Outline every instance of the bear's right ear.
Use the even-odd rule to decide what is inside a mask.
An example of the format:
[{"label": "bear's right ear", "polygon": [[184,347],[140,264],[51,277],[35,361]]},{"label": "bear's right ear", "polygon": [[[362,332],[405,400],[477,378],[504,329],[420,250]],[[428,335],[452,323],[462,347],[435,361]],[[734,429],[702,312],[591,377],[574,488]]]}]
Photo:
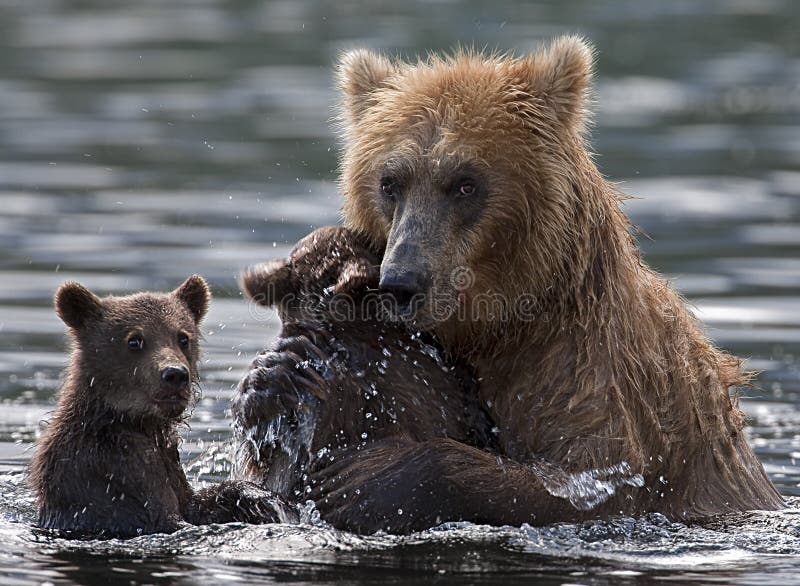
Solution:
[{"label": "bear's right ear", "polygon": [[541,48],[531,57],[516,62],[514,67],[525,80],[534,95],[544,99],[544,103],[549,105],[556,119],[568,128],[583,132],[585,125],[594,64],[594,49],[587,41],[578,36],[566,35],[555,39],[547,46]]},{"label": "bear's right ear", "polygon": [[383,85],[396,69],[390,60],[383,56],[366,49],[358,49],[343,53],[340,58],[337,70],[337,79],[338,85],[344,95],[344,109],[351,122],[358,119],[364,110],[370,103],[372,93]]},{"label": "bear's right ear", "polygon": [[282,300],[296,292],[296,276],[288,259],[267,262],[246,269],[240,277],[240,287],[247,296],[260,305],[270,307],[280,305]]},{"label": "bear's right ear", "polygon": [[99,298],[86,288],[77,282],[67,282],[62,285],[55,294],[54,303],[57,313],[67,326],[77,331],[82,329],[91,321],[102,317],[102,304]]}]

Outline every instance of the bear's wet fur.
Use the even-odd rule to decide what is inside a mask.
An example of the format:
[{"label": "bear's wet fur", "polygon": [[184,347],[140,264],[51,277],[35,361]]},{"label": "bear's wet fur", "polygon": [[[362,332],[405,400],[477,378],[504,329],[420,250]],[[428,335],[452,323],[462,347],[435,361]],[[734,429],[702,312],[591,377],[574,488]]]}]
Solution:
[{"label": "bear's wet fur", "polygon": [[513,505],[493,498],[466,505],[458,493],[430,495],[439,463],[430,455],[452,444],[471,445],[477,450],[494,444],[490,421],[476,401],[476,381],[462,364],[446,365],[430,337],[410,334],[404,326],[384,320],[383,298],[374,296],[380,259],[346,228],[320,228],[299,242],[288,259],[267,263],[248,270],[242,277],[242,289],[258,304],[277,307],[283,327],[272,349],[258,356],[240,386],[233,406],[243,475],[290,499],[313,499],[323,519],[339,528],[362,532],[387,531],[408,532],[464,516],[460,511],[472,510],[471,518],[485,510],[486,518]]},{"label": "bear's wet fur", "polygon": [[[589,154],[586,136],[594,52],[583,39],[566,35],[527,57],[463,50],[408,63],[360,49],[343,54],[339,68],[344,144],[341,180],[345,225],[363,245],[356,251],[378,275],[378,288],[395,296],[391,318],[434,337],[446,361],[466,365],[477,379],[478,404],[486,409],[496,434],[491,445],[461,437],[429,437],[420,442],[386,441],[360,447],[357,459],[337,459],[307,474],[307,490],[334,524],[361,531],[410,531],[452,519],[494,524],[551,523],[660,512],[674,519],[690,520],[751,509],[779,509],[785,504],[747,442],[736,392],[752,380],[741,360],[714,347],[682,299],[663,278],[644,263],[621,205],[626,197],[602,177]],[[324,366],[349,349],[348,338],[334,348],[323,337],[297,353],[276,348],[267,364],[252,371],[261,389],[302,388],[309,398],[335,384],[355,384],[343,377],[319,380],[309,374],[305,358]],[[306,426],[283,429],[282,442],[297,445],[320,430],[314,400],[304,404]],[[346,415],[333,418],[343,428],[365,424]],[[373,335],[364,339],[366,354],[376,349]],[[415,394],[406,377],[405,394]],[[387,386],[375,398],[392,393]]]},{"label": "bear's wet fur", "polygon": [[[406,64],[362,49],[344,54],[339,70],[345,143],[341,173],[345,224],[382,254],[380,285],[386,290],[425,295],[429,304],[444,299],[451,311],[434,313],[430,304],[397,315],[415,327],[434,333],[450,356],[468,362],[480,379],[479,395],[499,430],[500,454],[508,464],[551,471],[525,480],[538,519],[566,520],[657,511],[679,520],[750,509],[776,509],[785,505],[744,437],[744,416],[736,401],[736,389],[751,382],[739,359],[716,348],[668,281],[644,264],[621,205],[625,196],[601,176],[590,155],[586,139],[588,98],[591,88],[593,49],[581,38],[565,36],[527,57],[462,50]],[[494,485],[516,484],[521,478],[479,466],[480,455],[461,447],[442,458],[453,483],[491,493]],[[558,503],[585,471],[630,470],[630,480],[589,511]],[[567,482],[552,482],[552,471]]]},{"label": "bear's wet fur", "polygon": [[30,482],[39,506],[39,526],[73,534],[124,537],[177,530],[184,522],[195,524],[236,521],[258,523],[297,519],[296,513],[283,499],[249,483],[229,481],[194,492],[189,484],[179,461],[177,426],[186,419],[186,411],[195,395],[201,321],[207,310],[211,294],[205,281],[195,274],[170,294],[145,293],[100,299],[79,283],[66,283],[56,292],[55,307],[71,333],[72,353],[58,397],[57,407],[36,447],[30,467]]}]

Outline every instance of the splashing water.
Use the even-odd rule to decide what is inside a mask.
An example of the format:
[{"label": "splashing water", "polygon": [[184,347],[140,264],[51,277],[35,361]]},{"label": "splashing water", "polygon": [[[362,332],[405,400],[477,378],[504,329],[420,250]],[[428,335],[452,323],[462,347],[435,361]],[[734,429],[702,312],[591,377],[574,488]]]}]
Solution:
[{"label": "splashing water", "polygon": [[190,478],[197,483],[206,478],[211,479],[226,478],[231,473],[234,447],[231,442],[218,443],[214,442],[207,445],[202,441],[198,443],[198,447],[202,450],[200,454],[184,464],[184,469],[188,479]]},{"label": "splashing water", "polygon": [[547,473],[542,476],[545,488],[553,496],[567,499],[576,509],[588,511],[605,502],[615,494],[618,488],[628,486],[640,488],[644,486],[644,477],[640,474],[634,474],[629,464],[624,461],[605,468],[593,469],[571,474],[557,473]]},{"label": "splashing water", "polygon": [[303,393],[303,404],[307,407],[298,409],[296,415],[278,414],[274,419],[243,430],[236,430],[237,437],[241,438],[235,459],[234,476],[241,478],[248,477],[247,469],[260,468],[264,475],[262,481],[266,488],[283,495],[290,495],[308,460],[315,431],[319,399],[307,393]]}]

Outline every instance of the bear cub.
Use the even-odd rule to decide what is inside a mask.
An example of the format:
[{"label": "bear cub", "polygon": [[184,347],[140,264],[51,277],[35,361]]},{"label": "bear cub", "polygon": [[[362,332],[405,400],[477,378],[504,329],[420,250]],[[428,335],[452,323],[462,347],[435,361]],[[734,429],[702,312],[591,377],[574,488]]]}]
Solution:
[{"label": "bear cub", "polygon": [[455,442],[483,447],[493,444],[492,424],[476,400],[477,383],[466,366],[444,363],[432,338],[409,332],[405,327],[384,318],[391,314],[390,299],[376,293],[380,258],[351,231],[340,227],[322,227],[300,241],[287,260],[272,261],[249,269],[242,277],[242,289],[255,303],[277,308],[283,327],[271,350],[259,355],[240,384],[233,409],[240,448],[238,460],[243,475],[288,498],[313,499],[323,519],[338,528],[367,533],[381,529],[402,532],[424,528],[450,518],[442,508],[442,500],[429,498],[424,486],[426,477],[435,476],[425,455],[442,442]]},{"label": "bear cub", "polygon": [[57,313],[69,328],[73,346],[70,364],[66,369],[55,412],[36,448],[30,470],[30,481],[39,505],[39,525],[44,528],[109,537],[125,537],[178,530],[182,523],[200,524],[238,521],[253,523],[296,521],[297,513],[283,499],[249,483],[228,481],[196,492],[191,489],[179,460],[177,425],[184,421],[198,381],[199,325],[209,306],[210,292],[205,281],[195,274],[170,294],[145,293],[101,299],[74,281],[63,285],[54,297]]}]

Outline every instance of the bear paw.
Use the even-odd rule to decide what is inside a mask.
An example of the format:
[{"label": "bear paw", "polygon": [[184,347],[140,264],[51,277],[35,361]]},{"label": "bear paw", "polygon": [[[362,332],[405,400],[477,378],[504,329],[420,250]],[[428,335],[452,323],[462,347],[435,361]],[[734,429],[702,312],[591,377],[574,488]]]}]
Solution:
[{"label": "bear paw", "polygon": [[252,364],[248,373],[239,385],[233,408],[237,424],[245,429],[283,415],[294,421],[299,413],[317,402],[312,398],[323,400],[327,399],[330,374],[328,355],[312,337],[316,338],[309,329],[306,334],[294,335],[279,338],[272,349],[259,354]]},{"label": "bear paw", "polygon": [[273,350],[262,353],[254,361],[248,374],[240,383],[233,406],[236,436],[239,441],[237,460],[238,471],[246,477],[254,479],[279,494],[289,496],[298,484],[309,459],[309,452],[320,406],[327,396],[329,383],[325,376],[328,370],[326,355],[306,334],[279,339]]},{"label": "bear paw", "polygon": [[270,523],[293,523],[299,520],[297,509],[279,495],[272,493],[246,481],[225,481],[219,484],[201,490],[194,494],[184,513],[184,518],[190,523],[197,525],[236,522],[255,524]]}]

